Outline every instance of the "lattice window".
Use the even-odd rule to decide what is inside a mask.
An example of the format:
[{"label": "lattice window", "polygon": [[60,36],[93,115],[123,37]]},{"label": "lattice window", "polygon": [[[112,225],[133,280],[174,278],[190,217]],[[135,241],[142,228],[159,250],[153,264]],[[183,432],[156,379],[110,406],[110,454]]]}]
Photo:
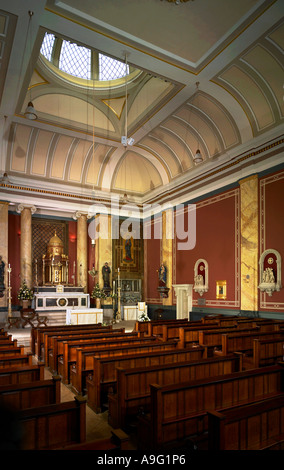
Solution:
[{"label": "lattice window", "polygon": [[52,52],[55,40],[55,36],[54,35],[49,33],[45,33],[40,52],[48,61],[51,61],[52,56]]},{"label": "lattice window", "polygon": [[77,77],[85,79],[91,79],[91,50],[73,43],[63,41],[60,57],[59,64],[59,68],[63,71]]},{"label": "lattice window", "polygon": [[129,74],[129,66],[126,67],[124,63],[114,59],[101,54],[99,54],[99,80],[105,81],[108,80],[112,80],[123,77],[127,74]]}]

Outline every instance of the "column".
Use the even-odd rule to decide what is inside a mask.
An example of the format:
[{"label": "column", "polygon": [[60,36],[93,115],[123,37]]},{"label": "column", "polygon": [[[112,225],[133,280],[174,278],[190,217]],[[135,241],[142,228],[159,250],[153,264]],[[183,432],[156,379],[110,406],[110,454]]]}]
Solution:
[{"label": "column", "polygon": [[[5,288],[2,298],[0,295],[0,307],[7,307],[8,285],[8,277],[7,273],[8,263],[8,209],[9,203],[2,201],[0,203],[0,255],[4,264],[4,284]],[[1,292],[0,293],[2,296]]]},{"label": "column", "polygon": [[32,216],[36,210],[35,206],[20,204],[16,210],[21,214],[21,236],[20,251],[20,255],[21,283],[25,280],[28,287],[32,289]]},{"label": "column", "polygon": [[162,261],[166,267],[167,271],[167,279],[166,286],[170,289],[168,293],[168,297],[163,299],[163,305],[172,305],[173,301],[173,290],[172,286],[173,278],[173,232],[174,227],[173,216],[173,209],[166,209],[162,214]]},{"label": "column", "polygon": [[[98,272],[98,276],[97,278],[101,289],[103,287],[103,283],[102,268],[107,261],[111,269],[111,273],[110,278],[113,279],[112,260],[112,219],[111,215],[105,214],[98,215],[100,227],[100,236],[96,240],[96,248],[95,253],[96,269]],[[111,281],[110,283],[111,287],[112,285]]]},{"label": "column", "polygon": [[240,226],[241,230],[241,234],[240,238],[241,242],[241,311],[256,312],[258,309],[258,258],[259,235],[258,224],[258,178],[256,174],[240,181],[240,199],[241,209],[240,207],[241,221]]},{"label": "column", "polygon": [[88,217],[87,213],[77,211],[74,217],[75,221],[77,218],[77,285],[83,287],[84,287],[84,292],[87,292],[88,284],[88,250],[87,235],[88,237],[87,228],[87,221]]}]

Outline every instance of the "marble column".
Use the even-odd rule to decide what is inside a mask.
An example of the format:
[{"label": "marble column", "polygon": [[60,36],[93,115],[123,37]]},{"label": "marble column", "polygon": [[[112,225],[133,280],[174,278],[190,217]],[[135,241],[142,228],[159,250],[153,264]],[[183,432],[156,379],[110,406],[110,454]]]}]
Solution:
[{"label": "marble column", "polygon": [[2,257],[2,261],[5,263],[4,274],[4,281],[5,289],[3,292],[3,297],[0,297],[0,307],[7,307],[8,285],[8,277],[7,273],[8,263],[8,209],[9,203],[2,201],[0,203],[0,256]]},{"label": "marble column", "polygon": [[16,210],[21,214],[21,232],[20,255],[20,267],[21,271],[20,274],[21,278],[21,282],[26,281],[27,286],[32,289],[32,216],[36,210],[35,206],[20,204]]},{"label": "marble column", "polygon": [[[100,220],[100,224],[102,224],[103,228],[101,228],[100,233],[103,233],[103,236],[99,236],[96,240],[96,248],[95,253],[96,269],[98,272],[97,278],[101,289],[104,285],[103,283],[102,268],[107,261],[111,270],[111,279],[113,279],[112,264],[112,219],[111,215],[105,214],[101,214],[97,216]],[[111,286],[113,284],[110,282]]]},{"label": "marble column", "polygon": [[168,293],[168,297],[163,299],[163,305],[172,305],[173,301],[173,290],[172,286],[173,280],[173,230],[174,226],[173,217],[173,212],[172,208],[162,212],[162,261],[166,267],[167,271],[167,279],[166,286],[170,289]]},{"label": "marble column", "polygon": [[87,213],[82,213],[84,212],[77,211],[74,217],[75,220],[77,220],[77,285],[83,287],[84,287],[84,292],[87,292],[88,284],[88,247],[87,238],[88,234],[87,229],[87,221],[88,217]]},{"label": "marble column", "polygon": [[241,287],[241,311],[248,312],[254,312],[258,311],[258,251],[259,241],[258,218],[258,179],[257,175],[254,175],[239,181],[240,187],[240,206],[241,221],[240,225],[241,229]]}]

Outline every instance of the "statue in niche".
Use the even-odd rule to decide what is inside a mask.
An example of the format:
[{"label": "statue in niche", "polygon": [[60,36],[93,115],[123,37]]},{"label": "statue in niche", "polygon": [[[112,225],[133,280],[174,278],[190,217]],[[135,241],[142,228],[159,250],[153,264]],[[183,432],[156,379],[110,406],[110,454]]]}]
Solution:
[{"label": "statue in niche", "polygon": [[197,274],[199,275],[196,275],[194,279],[195,283],[195,286],[203,286],[204,284],[204,279],[202,274]]},{"label": "statue in niche", "polygon": [[102,273],[104,285],[104,288],[109,288],[110,286],[110,275],[111,271],[109,266],[107,262],[105,262],[104,266],[102,268]]},{"label": "statue in niche", "polygon": [[131,248],[132,247],[131,238],[126,238],[125,243],[125,256],[124,261],[132,261]]},{"label": "statue in niche", "polygon": [[263,279],[262,279],[264,283],[275,283],[275,279],[273,271],[273,269],[269,267],[268,267],[264,270],[263,275]]}]

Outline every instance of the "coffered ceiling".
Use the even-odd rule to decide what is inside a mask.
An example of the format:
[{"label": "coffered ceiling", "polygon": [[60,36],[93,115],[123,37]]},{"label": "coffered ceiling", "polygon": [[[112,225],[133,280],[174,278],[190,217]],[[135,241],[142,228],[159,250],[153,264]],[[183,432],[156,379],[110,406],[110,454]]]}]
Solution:
[{"label": "coffered ceiling", "polygon": [[[196,0],[178,4],[160,0],[67,0],[63,1],[51,0],[10,0],[0,2],[0,113],[2,134],[1,173],[8,173],[9,184],[2,184],[1,199],[13,201],[20,197],[41,201],[42,207],[65,211],[73,209],[76,203],[87,206],[95,197],[105,202],[113,195],[122,196],[126,193],[135,202],[173,201],[181,202],[195,198],[209,191],[233,182],[255,171],[271,168],[283,162],[283,119],[284,107],[283,92],[284,6],[282,1],[238,0]],[[107,82],[80,80],[63,73],[40,54],[41,45],[46,32],[127,63],[131,66],[130,78]],[[24,118],[24,110],[31,99],[39,117],[33,121]],[[123,146],[120,138],[126,134],[134,139],[133,145]],[[203,160],[196,164],[193,159],[198,147]],[[29,11],[34,11],[29,28]]]}]

